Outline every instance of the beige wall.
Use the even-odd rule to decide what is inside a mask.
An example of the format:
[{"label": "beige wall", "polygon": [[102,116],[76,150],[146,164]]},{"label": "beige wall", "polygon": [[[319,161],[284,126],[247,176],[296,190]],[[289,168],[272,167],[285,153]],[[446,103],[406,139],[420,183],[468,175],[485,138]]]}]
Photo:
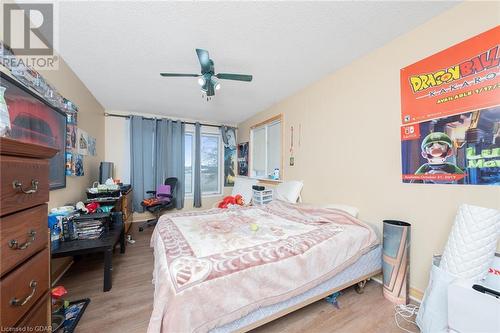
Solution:
[{"label": "beige wall", "polygon": [[[427,284],[432,255],[442,252],[458,206],[463,203],[467,203],[487,207],[500,208],[500,188],[482,186],[433,185],[405,184],[401,182],[400,123],[400,90],[399,81],[400,69],[419,60],[491,28],[500,23],[500,2],[478,3],[467,2],[459,5],[399,38],[361,58],[349,65],[253,117],[239,125],[240,142],[248,141],[249,126],[279,113],[284,114],[285,146],[284,152],[285,166],[284,175],[286,180],[297,179],[304,181],[303,198],[305,202],[322,203],[345,203],[360,208],[360,219],[376,223],[380,228],[384,219],[400,219],[412,223],[411,270],[410,285],[424,291]],[[294,126],[295,167],[288,166],[290,138],[290,126]],[[297,143],[297,132],[300,124],[302,130],[301,147]]]},{"label": "beige wall", "polygon": [[105,135],[104,122],[104,109],[87,88],[64,61],[60,61],[58,71],[40,71],[40,74],[49,82],[64,96],[76,104],[79,108],[78,117],[78,127],[86,131],[91,135],[96,138],[96,156],[84,156],[84,168],[85,176],[79,177],[66,177],[66,188],[50,191],[50,195],[49,208],[65,205],[67,203],[74,203],[85,198],[85,189],[91,185],[93,181],[98,180],[99,165],[100,161],[104,159],[104,139]]},{"label": "beige wall", "polygon": [[105,117],[105,156],[107,162],[114,162],[114,177],[119,179],[125,183],[130,183],[130,148],[128,139],[129,133],[128,119],[119,117]]}]

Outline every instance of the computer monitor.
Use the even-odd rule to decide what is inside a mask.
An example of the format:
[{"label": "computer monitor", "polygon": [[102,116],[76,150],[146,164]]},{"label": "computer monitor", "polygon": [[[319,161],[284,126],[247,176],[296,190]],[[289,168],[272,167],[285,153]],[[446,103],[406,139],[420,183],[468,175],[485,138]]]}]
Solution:
[{"label": "computer monitor", "polygon": [[114,164],[111,162],[101,162],[100,165],[99,179],[99,183],[102,184],[109,178],[113,178],[113,176]]}]

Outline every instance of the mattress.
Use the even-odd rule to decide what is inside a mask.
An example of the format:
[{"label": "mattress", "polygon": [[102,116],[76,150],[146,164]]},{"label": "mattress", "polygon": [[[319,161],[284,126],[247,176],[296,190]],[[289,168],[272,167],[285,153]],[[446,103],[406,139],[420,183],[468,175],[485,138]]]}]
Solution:
[{"label": "mattress", "polygon": [[225,333],[237,331],[274,314],[278,313],[283,310],[292,307],[309,299],[344,285],[349,282],[377,271],[381,269],[382,259],[382,246],[378,244],[375,248],[361,256],[357,261],[333,277],[317,286],[301,294],[278,303],[269,306],[265,306],[260,308],[237,320],[211,330],[210,333]]},{"label": "mattress", "polygon": [[266,205],[226,210],[217,209],[200,212],[188,212],[161,216],[150,241],[154,249],[155,265],[153,273],[155,289],[153,310],[148,328],[149,333],[168,332],[206,332],[238,320],[254,311],[285,301],[302,294],[339,274],[373,249],[379,242],[375,233],[370,227],[347,213],[334,209],[301,206],[278,201]]}]

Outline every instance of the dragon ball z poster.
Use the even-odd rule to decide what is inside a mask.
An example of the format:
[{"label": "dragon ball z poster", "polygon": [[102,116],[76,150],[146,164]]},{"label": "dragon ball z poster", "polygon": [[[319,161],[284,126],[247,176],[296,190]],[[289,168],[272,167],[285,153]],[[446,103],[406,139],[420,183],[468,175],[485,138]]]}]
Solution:
[{"label": "dragon ball z poster", "polygon": [[492,29],[420,61],[401,70],[401,113],[402,181],[409,183],[500,185],[500,25]]}]

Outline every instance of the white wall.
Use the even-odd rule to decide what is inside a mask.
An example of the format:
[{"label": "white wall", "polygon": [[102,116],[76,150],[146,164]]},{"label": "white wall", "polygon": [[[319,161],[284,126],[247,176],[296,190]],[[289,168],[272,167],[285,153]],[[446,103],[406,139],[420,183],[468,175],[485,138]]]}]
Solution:
[{"label": "white wall", "polygon": [[125,184],[130,184],[130,148],[129,121],[127,118],[115,117],[105,117],[105,132],[109,134],[105,136],[105,161],[114,163],[114,178],[118,178]]}]

